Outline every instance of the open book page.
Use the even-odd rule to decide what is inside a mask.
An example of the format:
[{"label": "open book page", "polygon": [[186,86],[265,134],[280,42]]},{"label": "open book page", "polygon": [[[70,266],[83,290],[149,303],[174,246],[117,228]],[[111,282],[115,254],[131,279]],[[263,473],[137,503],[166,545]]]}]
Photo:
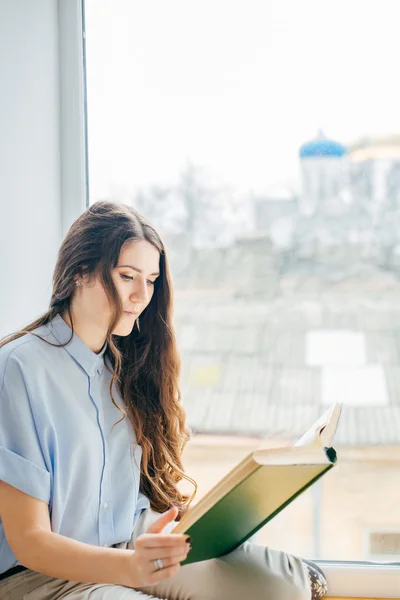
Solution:
[{"label": "open book page", "polygon": [[280,512],[334,466],[331,463],[323,465],[312,464],[303,466],[295,465],[259,467],[237,485],[226,493],[223,498],[198,519],[194,520],[187,520],[183,516],[183,531],[193,538],[193,548],[186,562],[194,562],[224,555],[240,545]]},{"label": "open book page", "polygon": [[[322,469],[329,468],[337,460],[333,449],[331,454],[325,452],[324,445],[321,440],[321,431],[323,427],[328,428],[329,440],[331,442],[336,429],[340,412],[340,405],[335,405],[321,417],[305,435],[299,441],[296,446],[290,446],[279,448],[260,449],[248,455],[233,469],[228,473],[200,500],[198,504],[192,506],[172,532],[176,533],[183,532],[215,505],[221,501],[223,497],[243,482],[263,465],[275,468],[297,467],[303,465],[303,472],[310,468],[317,468],[320,464]],[[308,444],[304,441],[308,439],[312,441]]]},{"label": "open book page", "polygon": [[329,460],[324,451],[325,447],[331,447],[338,423],[341,412],[342,404],[336,403],[325,412],[299,440],[292,446],[288,446],[280,448],[258,449],[253,454],[254,460],[260,464],[290,464],[295,462],[297,464],[305,464],[309,463],[320,464]]},{"label": "open book page", "polygon": [[299,446],[289,446],[280,448],[259,450],[254,452],[253,455],[254,461],[260,465],[280,466],[287,465],[291,465],[324,464],[331,461],[325,452],[324,447],[319,444],[314,443],[309,445]]},{"label": "open book page", "polygon": [[333,441],[337,428],[341,412],[342,406],[340,403],[336,403],[327,410],[312,426],[295,444],[294,446],[301,446],[317,444],[324,447],[328,447],[332,446]]}]

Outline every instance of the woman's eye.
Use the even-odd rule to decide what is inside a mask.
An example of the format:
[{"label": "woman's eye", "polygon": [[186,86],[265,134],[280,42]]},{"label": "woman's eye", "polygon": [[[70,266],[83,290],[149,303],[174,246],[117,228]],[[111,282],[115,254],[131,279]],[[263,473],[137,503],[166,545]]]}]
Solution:
[{"label": "woman's eye", "polygon": [[[133,281],[135,277],[120,273],[120,277],[125,281]],[[146,284],[149,286],[153,286],[155,285],[155,281],[150,280],[146,280]]]}]

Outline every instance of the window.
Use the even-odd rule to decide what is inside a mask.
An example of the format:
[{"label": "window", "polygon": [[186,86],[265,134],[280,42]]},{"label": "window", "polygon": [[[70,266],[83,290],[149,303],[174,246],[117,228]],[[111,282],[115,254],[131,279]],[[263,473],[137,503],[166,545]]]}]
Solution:
[{"label": "window", "polygon": [[369,532],[369,553],[372,560],[383,561],[396,560],[400,553],[400,531],[377,531],[375,532]]},{"label": "window", "polygon": [[261,541],[304,556],[333,561],[400,560],[397,481],[400,461],[400,182],[400,87],[396,76],[399,47],[397,3],[351,1],[328,4],[315,1],[188,2],[181,0],[145,3],[128,0],[86,0],[90,201],[106,197],[136,205],[159,228],[168,245],[176,291],[176,325],[183,358],[182,392],[187,415],[196,435],[185,456],[185,467],[199,483],[199,497],[264,437],[272,444],[293,443],[332,401],[342,400],[345,408],[336,441],[340,461],[328,476],[284,511],[258,535]]},{"label": "window", "polygon": [[308,332],[306,340],[306,361],[309,366],[325,366],[329,365],[358,366],[365,365],[366,360],[365,335],[359,332],[338,330],[322,331],[317,330]]}]

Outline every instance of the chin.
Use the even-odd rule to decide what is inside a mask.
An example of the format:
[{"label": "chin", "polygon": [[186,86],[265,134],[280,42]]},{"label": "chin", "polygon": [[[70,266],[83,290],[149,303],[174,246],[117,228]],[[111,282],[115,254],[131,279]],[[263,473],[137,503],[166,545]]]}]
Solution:
[{"label": "chin", "polygon": [[134,322],[132,325],[125,325],[119,324],[113,332],[113,335],[122,336],[120,337],[125,337],[131,334],[134,326]]}]

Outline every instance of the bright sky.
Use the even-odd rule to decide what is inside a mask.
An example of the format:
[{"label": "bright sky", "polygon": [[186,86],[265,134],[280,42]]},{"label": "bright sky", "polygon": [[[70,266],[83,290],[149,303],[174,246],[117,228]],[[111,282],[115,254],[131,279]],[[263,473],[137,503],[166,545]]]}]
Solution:
[{"label": "bright sky", "polygon": [[217,181],[229,184],[243,191],[252,190],[261,192],[276,184],[296,181],[298,174],[298,147],[322,127],[329,136],[346,143],[361,135],[400,132],[400,85],[399,68],[400,46],[400,0],[86,0],[90,183],[92,200],[108,194],[109,184],[132,188],[153,183],[175,183],[187,159],[201,166]]}]

